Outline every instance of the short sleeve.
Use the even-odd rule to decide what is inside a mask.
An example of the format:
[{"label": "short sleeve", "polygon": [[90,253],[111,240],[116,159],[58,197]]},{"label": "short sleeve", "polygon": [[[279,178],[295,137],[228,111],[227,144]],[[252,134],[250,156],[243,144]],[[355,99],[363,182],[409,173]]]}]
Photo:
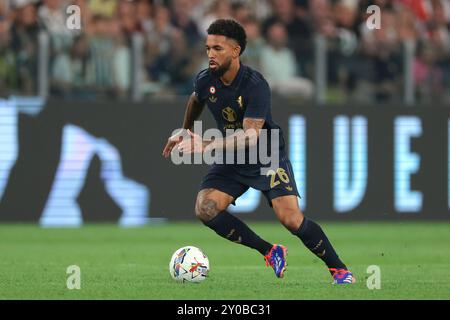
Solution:
[{"label": "short sleeve", "polygon": [[250,118],[267,119],[267,115],[270,113],[271,97],[270,88],[266,81],[261,81],[251,88],[250,94],[247,99],[247,104],[245,113],[243,118]]},{"label": "short sleeve", "polygon": [[193,86],[193,90],[194,90],[193,92],[197,99],[200,101],[199,96],[198,80],[198,76],[197,76],[194,81]]},{"label": "short sleeve", "polygon": [[198,74],[195,78],[193,85],[194,93],[195,96],[199,102],[203,104],[206,100],[206,98],[203,93],[202,90],[204,86],[202,79],[200,79],[200,74]]}]

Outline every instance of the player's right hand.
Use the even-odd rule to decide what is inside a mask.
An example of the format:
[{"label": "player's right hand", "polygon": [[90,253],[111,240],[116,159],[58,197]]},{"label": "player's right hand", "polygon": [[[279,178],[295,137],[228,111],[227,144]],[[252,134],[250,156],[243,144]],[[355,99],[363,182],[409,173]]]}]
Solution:
[{"label": "player's right hand", "polygon": [[162,153],[163,156],[167,158],[168,157],[169,157],[174,147],[182,141],[184,136],[188,135],[186,129],[181,129],[176,133],[169,137],[165,147]]}]

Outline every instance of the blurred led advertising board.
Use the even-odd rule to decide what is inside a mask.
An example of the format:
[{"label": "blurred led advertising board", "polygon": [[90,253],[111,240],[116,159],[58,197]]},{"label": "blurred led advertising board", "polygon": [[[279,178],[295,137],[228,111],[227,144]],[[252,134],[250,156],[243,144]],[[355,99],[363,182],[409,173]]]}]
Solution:
[{"label": "blurred led advertising board", "polygon": [[[45,103],[38,99],[13,97],[6,100],[0,100],[0,221],[19,222],[35,222],[45,226],[78,226],[90,222],[111,222],[126,226],[142,225],[159,219],[178,220],[194,220],[195,197],[202,177],[208,169],[207,165],[176,165],[160,155],[170,133],[181,125],[186,99],[162,100],[136,104],[122,102],[52,101]],[[283,129],[297,185],[302,197],[298,202],[304,213],[315,219],[336,220],[448,219],[450,215],[450,109],[443,106],[422,107],[380,106],[310,106],[274,99],[273,104],[273,118]],[[248,219],[275,220],[274,216],[264,197],[256,190],[251,189],[229,208],[231,212]],[[206,108],[202,120],[204,129],[215,126]]]}]

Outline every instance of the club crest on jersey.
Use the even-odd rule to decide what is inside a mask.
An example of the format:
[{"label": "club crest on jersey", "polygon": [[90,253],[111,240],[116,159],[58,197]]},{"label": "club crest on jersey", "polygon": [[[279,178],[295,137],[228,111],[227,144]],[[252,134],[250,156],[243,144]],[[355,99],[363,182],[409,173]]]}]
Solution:
[{"label": "club crest on jersey", "polygon": [[242,110],[243,106],[243,100],[242,96],[239,96],[237,100],[236,100],[239,105],[239,106]]},{"label": "club crest on jersey", "polygon": [[214,95],[216,92],[216,88],[213,86],[211,86],[209,90],[210,93]]}]

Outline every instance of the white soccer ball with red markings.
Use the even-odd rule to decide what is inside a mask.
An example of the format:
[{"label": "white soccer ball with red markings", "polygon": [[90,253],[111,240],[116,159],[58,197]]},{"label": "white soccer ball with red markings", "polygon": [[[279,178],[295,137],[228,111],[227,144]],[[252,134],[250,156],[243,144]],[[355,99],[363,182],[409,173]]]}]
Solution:
[{"label": "white soccer ball with red markings", "polygon": [[196,283],[201,282],[207,277],[210,269],[208,257],[198,248],[193,246],[187,246],[176,250],[171,259],[169,266],[169,271],[173,279],[180,282],[192,282]]}]

